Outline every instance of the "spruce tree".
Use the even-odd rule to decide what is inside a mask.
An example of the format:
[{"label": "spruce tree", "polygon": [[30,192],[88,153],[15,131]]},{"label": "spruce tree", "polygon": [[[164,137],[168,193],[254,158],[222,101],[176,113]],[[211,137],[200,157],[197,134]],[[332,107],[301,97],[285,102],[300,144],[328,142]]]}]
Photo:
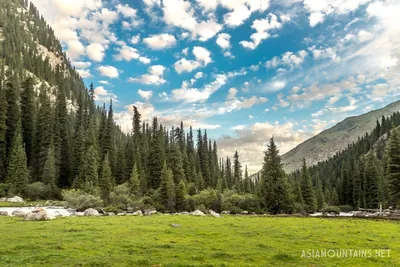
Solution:
[{"label": "spruce tree", "polygon": [[233,174],[234,184],[237,191],[240,192],[242,191],[241,185],[242,183],[242,173],[241,164],[239,160],[239,155],[237,151],[236,151],[234,155],[234,164],[233,169],[234,173]]},{"label": "spruce tree", "polygon": [[185,180],[181,180],[178,185],[176,191],[176,210],[179,211],[184,211],[186,208],[186,200],[187,192],[186,185],[184,181]]},{"label": "spruce tree", "polygon": [[319,175],[316,180],[315,192],[316,200],[316,208],[319,210],[321,210],[325,201],[323,192],[322,183],[319,177]]},{"label": "spruce tree", "polygon": [[0,79],[0,183],[4,182],[5,178],[6,178],[7,154],[7,144],[6,140],[7,124],[6,125],[7,117],[7,102],[5,89],[3,87],[3,83]]},{"label": "spruce tree", "polygon": [[14,85],[10,82],[9,81],[6,83],[6,87],[7,109],[7,115],[6,124],[7,128],[6,133],[6,137],[7,151],[10,152],[10,151],[18,125],[20,121],[20,116],[19,97],[18,93],[19,89]]},{"label": "spruce tree", "polygon": [[42,177],[42,182],[48,186],[49,190],[49,197],[55,197],[57,196],[57,192],[58,190],[56,184],[56,168],[55,151],[53,143],[51,143],[47,156],[47,159],[44,166]]},{"label": "spruce tree", "polygon": [[101,196],[104,202],[107,203],[109,202],[109,197],[112,190],[112,181],[113,181],[108,154],[106,154],[102,164],[100,176],[99,181],[100,190]]},{"label": "spruce tree", "polygon": [[22,130],[24,143],[28,161],[28,166],[30,166],[32,161],[34,141],[34,128],[36,108],[35,97],[35,93],[33,85],[33,80],[30,76],[22,83],[21,88],[21,108]]},{"label": "spruce tree", "polygon": [[17,121],[17,127],[15,132],[14,137],[10,151],[9,161],[7,170],[7,174],[6,183],[9,184],[9,194],[23,194],[27,185],[29,182],[29,176],[27,166],[27,160],[25,150],[23,146],[22,140],[21,125]]},{"label": "spruce tree", "polygon": [[134,164],[129,181],[130,191],[133,195],[137,196],[140,194],[140,190],[141,188],[139,175],[138,170],[136,164]]},{"label": "spruce tree", "polygon": [[175,188],[173,174],[171,169],[167,167],[166,163],[164,162],[162,170],[162,174],[160,186],[160,193],[162,201],[162,203],[164,206],[165,211],[168,211],[173,212],[175,209]]},{"label": "spruce tree", "polygon": [[268,149],[265,153],[263,166],[262,171],[262,186],[261,190],[262,198],[264,202],[266,209],[273,214],[277,214],[289,210],[291,205],[290,198],[288,190],[288,185],[286,179],[285,174],[282,167],[281,158],[278,150],[272,137],[268,146]]},{"label": "spruce tree", "polygon": [[365,207],[373,209],[374,208],[378,208],[379,201],[378,198],[378,186],[379,176],[380,174],[378,168],[378,161],[375,154],[371,151],[367,156],[365,168],[364,179],[364,191]]},{"label": "spruce tree", "polygon": [[74,187],[82,189],[89,193],[93,193],[98,185],[99,181],[98,180],[98,161],[97,152],[94,146],[90,145],[85,153],[83,164],[81,166],[79,173],[74,182]]},{"label": "spruce tree", "polygon": [[315,198],[314,191],[311,179],[311,177],[308,171],[305,159],[303,159],[303,163],[301,177],[301,188],[302,196],[305,206],[307,212],[311,213],[315,212]]},{"label": "spruce tree", "polygon": [[400,132],[399,128],[393,130],[390,138],[388,147],[387,152],[387,176],[390,204],[397,207],[400,207]]}]

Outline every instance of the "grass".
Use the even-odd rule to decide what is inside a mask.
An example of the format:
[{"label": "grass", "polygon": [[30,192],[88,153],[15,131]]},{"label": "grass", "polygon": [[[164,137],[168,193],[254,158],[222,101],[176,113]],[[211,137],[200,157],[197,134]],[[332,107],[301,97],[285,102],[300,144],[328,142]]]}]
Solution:
[{"label": "grass", "polygon": [[[42,222],[24,222],[20,218],[0,217],[0,266],[7,266],[364,266],[400,266],[400,223],[396,221],[386,221],[344,218],[345,219],[263,217],[227,216],[223,218],[182,216],[154,216],[150,217],[115,216],[111,217],[71,217]],[[308,249],[391,249],[390,258],[303,258],[302,251]],[[180,224],[181,228],[173,228],[170,224]]]}]

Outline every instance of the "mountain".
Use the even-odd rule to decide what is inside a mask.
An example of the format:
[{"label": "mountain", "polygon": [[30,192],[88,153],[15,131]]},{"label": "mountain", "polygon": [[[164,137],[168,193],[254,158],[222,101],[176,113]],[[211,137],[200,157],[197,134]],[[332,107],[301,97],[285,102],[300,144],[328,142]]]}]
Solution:
[{"label": "mountain", "polygon": [[375,110],[359,116],[350,117],[337,124],[302,143],[290,151],[283,155],[282,159],[284,166],[284,170],[289,173],[301,168],[302,160],[304,157],[309,166],[317,164],[319,162],[324,161],[333,156],[338,152],[346,149],[348,145],[358,140],[358,138],[372,131],[376,125],[377,120],[380,120],[382,116],[386,117],[400,110],[400,101],[396,101],[383,108]]}]

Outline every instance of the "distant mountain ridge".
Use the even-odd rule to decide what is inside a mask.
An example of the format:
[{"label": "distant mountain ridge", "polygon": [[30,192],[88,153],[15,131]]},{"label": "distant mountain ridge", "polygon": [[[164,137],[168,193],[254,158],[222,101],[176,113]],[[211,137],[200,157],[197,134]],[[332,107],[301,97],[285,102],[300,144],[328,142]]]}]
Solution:
[{"label": "distant mountain ridge", "polygon": [[400,111],[400,100],[390,104],[383,108],[371,111],[362,115],[349,117],[332,127],[324,131],[302,143],[282,156],[284,170],[288,173],[295,171],[301,167],[302,159],[305,158],[307,163],[309,166],[317,164],[319,162],[324,161],[333,156],[338,152],[344,150],[351,143],[356,142],[358,138],[372,131],[376,125],[376,121],[379,120],[383,116],[387,117],[395,112]]}]

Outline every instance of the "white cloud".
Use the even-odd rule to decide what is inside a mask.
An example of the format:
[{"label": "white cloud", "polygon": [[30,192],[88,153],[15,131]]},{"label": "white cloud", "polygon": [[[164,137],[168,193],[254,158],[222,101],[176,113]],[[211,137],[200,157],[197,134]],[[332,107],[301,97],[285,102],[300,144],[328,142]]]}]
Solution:
[{"label": "white cloud", "polygon": [[130,40],[131,43],[133,44],[137,44],[139,43],[141,38],[140,35],[141,34],[139,34],[132,36],[132,38]]},{"label": "white cloud", "polygon": [[266,19],[258,19],[254,21],[251,27],[257,32],[253,33],[250,37],[251,41],[241,41],[240,44],[245,48],[253,50],[264,40],[270,37],[271,37],[270,31],[271,32],[280,29],[285,21],[281,18],[281,22],[279,22],[278,17],[274,14],[270,13]]},{"label": "white cloud", "polygon": [[87,54],[91,60],[92,59],[94,61],[101,62],[103,59],[105,55],[105,49],[102,44],[97,43],[93,43],[86,47]]},{"label": "white cloud", "polygon": [[176,45],[176,40],[174,36],[170,34],[168,34],[162,33],[164,34],[153,35],[150,37],[144,39],[143,41],[146,45],[152,49],[156,50],[160,50],[168,48],[170,48]]},{"label": "white cloud", "polygon": [[270,0],[233,0],[235,1],[229,0],[220,0],[221,5],[226,8],[232,11],[224,15],[224,23],[230,27],[236,27],[241,25],[250,17],[252,13],[256,11],[263,12],[268,9]]},{"label": "white cloud", "polygon": [[108,91],[102,86],[99,86],[95,88],[94,93],[94,97],[95,101],[100,102],[106,103],[110,101],[111,98],[113,101],[114,102],[118,102],[117,96],[114,94]]},{"label": "white cloud", "polygon": [[230,88],[229,91],[227,98],[227,100],[230,100],[235,98],[238,91],[236,88]]},{"label": "white cloud", "polygon": [[89,70],[82,69],[78,69],[76,70],[82,78],[88,78],[93,77],[91,74]]},{"label": "white cloud", "polygon": [[305,50],[302,50],[297,52],[297,54],[293,54],[295,53],[289,51],[283,54],[282,54],[281,58],[277,57],[274,57],[270,60],[266,62],[266,67],[269,68],[276,68],[280,66],[287,66],[291,69],[298,67],[303,63],[305,58],[308,54]]},{"label": "white cloud", "polygon": [[100,80],[102,81],[100,81],[98,82],[105,85],[109,85],[109,82],[104,80]]},{"label": "white cloud", "polygon": [[76,61],[71,63],[74,67],[81,69],[85,69],[90,67],[91,66],[91,62],[79,62]]},{"label": "white cloud", "polygon": [[313,46],[308,48],[310,52],[312,52],[314,59],[324,59],[329,58],[334,62],[339,62],[341,61],[341,57],[337,55],[337,49],[333,47],[323,48],[321,48],[317,49],[316,46]]},{"label": "white cloud", "polygon": [[116,49],[119,53],[113,56],[118,61],[123,61],[121,60],[130,61],[133,59],[139,59],[140,55],[137,49],[132,47],[127,46],[123,46]]},{"label": "white cloud", "polygon": [[135,82],[144,84],[149,85],[160,85],[165,83],[166,81],[163,77],[164,73],[166,69],[164,66],[160,65],[154,65],[148,68],[148,70],[149,74],[144,74],[142,75],[138,78],[132,78],[134,77],[129,78],[129,82]]},{"label": "white cloud", "polygon": [[146,65],[151,63],[151,60],[149,58],[145,57],[141,57],[143,56],[139,57],[139,61],[143,63],[143,64],[147,64]]},{"label": "white cloud", "polygon": [[98,70],[102,76],[105,76],[111,78],[117,78],[119,77],[119,73],[117,69],[115,67],[111,66],[102,66],[98,67]]},{"label": "white cloud", "polygon": [[153,94],[154,93],[150,90],[151,91],[145,91],[140,89],[139,88],[138,93],[144,100],[149,101],[151,98]]},{"label": "white cloud", "polygon": [[374,35],[373,34],[369,32],[364,30],[360,30],[358,33],[357,37],[359,42],[365,42],[370,40],[373,39]]},{"label": "white cloud", "polygon": [[229,34],[225,33],[220,33],[222,34],[219,34],[217,39],[216,42],[223,50],[229,49],[231,45],[230,44],[230,40],[231,36]]},{"label": "white cloud", "polygon": [[85,48],[81,42],[77,40],[70,40],[72,41],[68,41],[67,45],[68,47],[66,51],[67,57],[68,57],[72,60],[78,60],[81,56],[85,55]]},{"label": "white cloud", "polygon": [[217,8],[218,4],[218,1],[214,0],[196,0],[197,2],[204,10],[209,11],[213,11]]},{"label": "white cloud", "polygon": [[123,5],[119,4],[118,6],[117,4],[117,9],[119,13],[120,13],[125,17],[136,17],[137,13],[137,10],[133,8],[132,8],[127,4]]},{"label": "white cloud", "polygon": [[188,60],[185,58],[183,58],[174,63],[174,67],[176,72],[180,74],[184,72],[191,72],[196,69],[202,67],[206,66],[210,63],[212,62],[211,55],[210,51],[205,48],[197,46],[195,46],[192,51],[194,56],[195,56],[196,60]]}]

